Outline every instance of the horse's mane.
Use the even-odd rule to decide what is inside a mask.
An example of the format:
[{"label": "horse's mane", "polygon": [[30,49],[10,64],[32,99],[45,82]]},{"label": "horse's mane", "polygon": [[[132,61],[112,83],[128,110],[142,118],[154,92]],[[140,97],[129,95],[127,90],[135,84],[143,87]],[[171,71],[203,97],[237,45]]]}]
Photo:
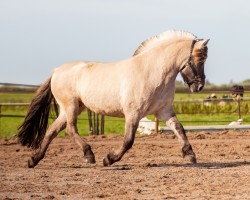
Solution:
[{"label": "horse's mane", "polygon": [[184,31],[170,30],[168,31],[166,31],[158,35],[152,37],[148,39],[143,42],[142,42],[133,55],[134,56],[140,54],[140,53],[150,49],[165,41],[176,39],[195,39],[196,37],[195,35],[189,32]]}]

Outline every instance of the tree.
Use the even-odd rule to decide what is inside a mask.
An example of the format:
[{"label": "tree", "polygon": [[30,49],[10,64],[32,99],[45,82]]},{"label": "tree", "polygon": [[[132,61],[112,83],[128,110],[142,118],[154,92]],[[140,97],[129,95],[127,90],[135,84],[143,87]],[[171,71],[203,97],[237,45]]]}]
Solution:
[{"label": "tree", "polygon": [[242,85],[250,85],[250,79],[245,79],[247,80],[242,81]]}]

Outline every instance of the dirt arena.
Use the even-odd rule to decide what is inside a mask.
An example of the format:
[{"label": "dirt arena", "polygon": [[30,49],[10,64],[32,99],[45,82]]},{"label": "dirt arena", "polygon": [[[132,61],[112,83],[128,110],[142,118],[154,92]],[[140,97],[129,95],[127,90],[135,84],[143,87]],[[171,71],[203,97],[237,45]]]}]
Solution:
[{"label": "dirt arena", "polygon": [[187,133],[190,141],[197,156],[198,164],[193,165],[187,164],[180,154],[180,147],[177,140],[173,134],[162,134],[150,136],[137,136],[133,148],[125,155],[121,161],[109,167],[102,167],[102,158],[110,151],[119,147],[122,141],[122,136],[115,135],[103,136],[92,136],[84,138],[91,144],[96,157],[97,163],[93,165],[83,163],[82,154],[79,148],[68,137],[62,138],[56,138],[51,145],[44,159],[40,162],[36,168],[32,169],[27,168],[27,160],[32,152],[28,149],[21,146],[13,140],[0,140],[0,199],[22,199],[22,200],[33,199],[152,199],[250,199],[250,131],[225,131],[221,132],[213,132]]}]

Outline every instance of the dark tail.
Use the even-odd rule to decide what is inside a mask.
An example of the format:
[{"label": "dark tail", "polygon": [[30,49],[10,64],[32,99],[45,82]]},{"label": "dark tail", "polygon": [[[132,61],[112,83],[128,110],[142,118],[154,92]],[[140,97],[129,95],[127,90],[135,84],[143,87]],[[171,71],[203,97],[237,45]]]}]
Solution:
[{"label": "dark tail", "polygon": [[58,115],[58,109],[56,104],[55,99],[51,91],[51,77],[44,83],[43,83],[37,91],[35,96],[32,101],[30,105],[26,116],[23,123],[18,129],[19,130],[18,137],[21,144],[28,147],[35,149],[39,148],[44,137],[46,132],[50,110],[51,104],[53,100],[54,104],[55,111]]}]

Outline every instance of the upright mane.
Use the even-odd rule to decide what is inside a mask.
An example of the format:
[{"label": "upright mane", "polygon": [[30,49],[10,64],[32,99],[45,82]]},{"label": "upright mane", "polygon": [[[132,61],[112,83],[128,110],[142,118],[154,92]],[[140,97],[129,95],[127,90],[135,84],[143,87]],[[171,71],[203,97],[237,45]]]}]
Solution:
[{"label": "upright mane", "polygon": [[172,30],[168,30],[170,31],[166,31],[158,35],[152,37],[148,39],[143,42],[142,42],[133,55],[134,56],[140,54],[140,53],[150,49],[156,46],[165,41],[176,39],[195,39],[196,37],[195,35],[189,32],[184,31]]}]

